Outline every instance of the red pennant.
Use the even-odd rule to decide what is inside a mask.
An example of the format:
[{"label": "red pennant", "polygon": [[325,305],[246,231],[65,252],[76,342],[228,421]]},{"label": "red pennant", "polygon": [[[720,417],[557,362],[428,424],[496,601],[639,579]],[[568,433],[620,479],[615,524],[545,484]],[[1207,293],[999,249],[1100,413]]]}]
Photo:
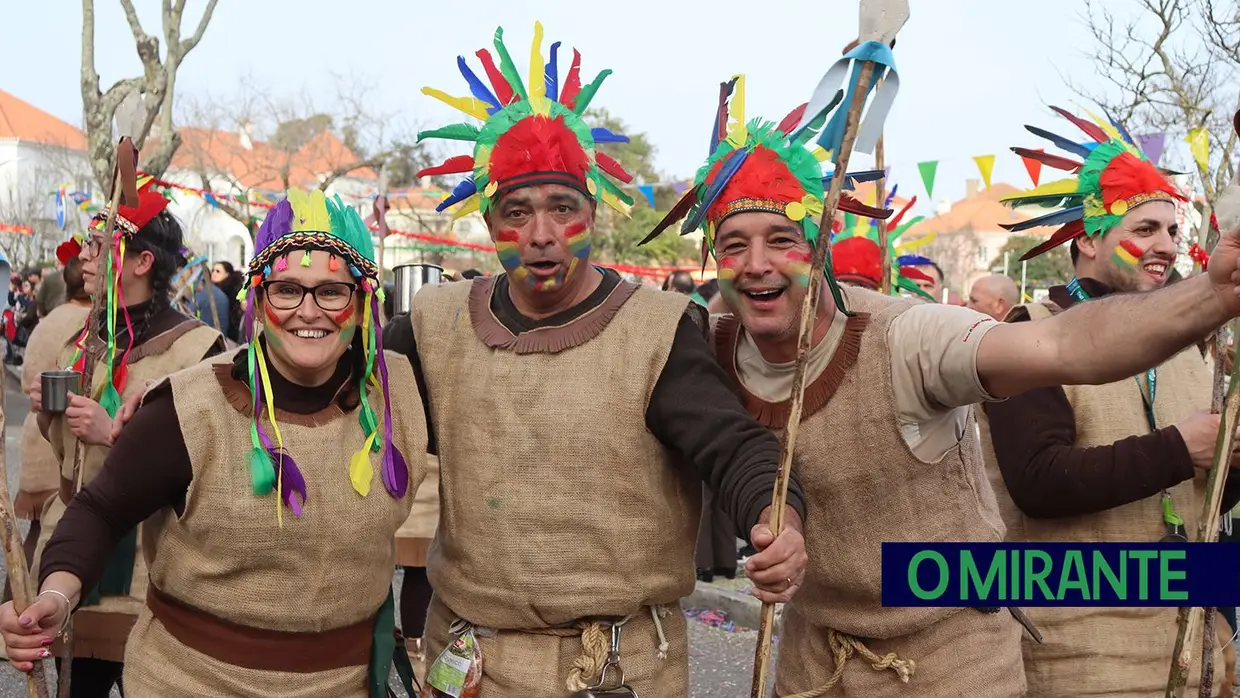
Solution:
[{"label": "red pennant", "polygon": [[[1039,186],[1039,180],[1042,163],[1038,160],[1032,158],[1021,156],[1034,187]],[[1044,153],[1044,149],[1037,149],[1037,152]]]}]

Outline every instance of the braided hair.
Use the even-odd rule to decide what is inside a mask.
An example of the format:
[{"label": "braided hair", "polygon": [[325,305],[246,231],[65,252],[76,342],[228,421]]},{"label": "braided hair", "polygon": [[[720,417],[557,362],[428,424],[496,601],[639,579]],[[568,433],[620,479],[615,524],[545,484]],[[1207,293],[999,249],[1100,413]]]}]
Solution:
[{"label": "braided hair", "polygon": [[148,277],[151,287],[151,300],[142,319],[134,326],[134,336],[131,341],[135,344],[146,333],[154,316],[171,305],[171,283],[178,269],[187,264],[183,252],[183,234],[181,226],[166,209],[158,214],[127,242],[126,252],[136,254],[146,251],[151,253],[154,258]]}]

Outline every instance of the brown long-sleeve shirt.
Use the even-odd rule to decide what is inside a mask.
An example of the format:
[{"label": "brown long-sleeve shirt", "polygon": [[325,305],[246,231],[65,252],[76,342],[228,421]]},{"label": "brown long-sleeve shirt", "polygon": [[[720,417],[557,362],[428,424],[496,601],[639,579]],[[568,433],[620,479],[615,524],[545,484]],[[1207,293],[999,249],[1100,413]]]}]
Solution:
[{"label": "brown long-sleeve shirt", "polygon": [[[770,504],[779,456],[779,443],[775,436],[748,414],[718,362],[702,328],[686,313],[679,323],[670,353],[652,392],[645,414],[645,425],[664,446],[683,457],[710,488],[743,537],[747,539],[762,510]],[[506,290],[507,276],[499,277],[490,307],[499,321],[515,334],[546,326],[560,325],[572,321],[601,304],[622,280],[614,270],[606,270],[600,287],[575,308],[538,321],[521,315],[512,303]],[[384,347],[407,355],[420,377],[421,365],[409,315],[394,317],[383,334]],[[806,515],[801,485],[795,477],[789,483],[788,504],[804,519]],[[428,407],[429,447],[435,453],[435,436]],[[425,406],[429,405],[423,381],[419,381]]]},{"label": "brown long-sleeve shirt", "polygon": [[[1147,434],[1128,437],[1109,445],[1089,448],[1076,448],[1076,423],[1073,408],[1061,386],[1032,390],[1001,402],[985,403],[984,408],[988,417],[997,462],[1012,500],[1026,515],[1035,518],[1073,517],[1096,513],[1151,497],[1194,476],[1196,471],[1180,432],[1173,426],[1164,427]],[[1224,490],[1222,510],[1228,511],[1240,501],[1240,478],[1230,478]],[[1065,309],[1077,302],[1064,285],[1050,289],[1050,300]],[[1095,298],[1111,293],[1109,286],[1085,277],[1079,283],[1089,296]]]}]

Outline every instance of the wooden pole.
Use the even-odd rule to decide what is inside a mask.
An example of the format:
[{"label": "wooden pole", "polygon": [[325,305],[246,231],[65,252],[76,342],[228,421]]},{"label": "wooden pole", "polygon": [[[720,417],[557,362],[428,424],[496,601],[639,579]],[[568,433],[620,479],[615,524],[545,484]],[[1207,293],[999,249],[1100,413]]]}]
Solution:
[{"label": "wooden pole", "polygon": [[[4,444],[5,439],[0,438],[0,525],[3,529],[3,546],[8,578],[12,592],[12,601],[15,612],[21,615],[32,602],[33,588],[28,568],[9,489]],[[48,698],[47,679],[42,661],[35,661],[33,670],[27,675],[26,686],[26,698]],[[3,436],[5,420],[3,410],[0,410],[0,437]]]},{"label": "wooden pole", "polygon": [[[880,290],[884,295],[892,295],[892,285],[891,281],[893,260],[889,247],[889,235],[886,222],[880,219],[875,219],[878,231],[878,242],[880,250],[881,267],[880,274],[881,283]],[[885,170],[885,153],[884,138],[880,135],[876,143],[875,158],[875,170]],[[876,207],[883,208],[886,195],[886,184],[885,175],[878,180],[876,188]]]},{"label": "wooden pole", "polygon": [[[783,529],[783,518],[793,454],[803,407],[805,379],[811,340],[830,246],[830,232],[841,196],[850,156],[856,140],[861,114],[874,71],[874,63],[867,61],[861,65],[859,79],[851,100],[842,141],[836,160],[835,171],[837,175],[832,178],[820,223],[819,237],[813,253],[809,289],[801,309],[800,327],[790,411],[786,427],[781,435],[781,455],[774,490],[769,530],[777,537]],[[774,603],[763,603],[750,698],[760,698],[764,695],[769,676],[774,618]]]}]

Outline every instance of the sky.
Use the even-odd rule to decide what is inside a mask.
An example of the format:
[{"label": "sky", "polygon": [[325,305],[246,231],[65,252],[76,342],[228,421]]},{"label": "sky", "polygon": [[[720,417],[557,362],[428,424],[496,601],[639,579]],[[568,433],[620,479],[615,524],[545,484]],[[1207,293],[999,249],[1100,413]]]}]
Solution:
[{"label": "sky", "polygon": [[[355,76],[376,87],[369,95],[380,113],[395,113],[426,128],[470,119],[420,92],[427,85],[458,95],[469,94],[455,63],[460,54],[482,75],[474,51],[490,46],[496,26],[503,26],[509,50],[525,78],[535,19],[544,25],[544,57],[552,41],[561,41],[561,72],[566,71],[570,47],[581,50],[583,83],[605,68],[614,69],[593,102],[628,122],[630,132],[646,132],[657,148],[656,167],[671,178],[690,178],[706,157],[719,83],[740,72],[746,76],[746,114],[777,120],[808,98],[822,76],[858,32],[858,0],[786,0],[769,6],[762,2],[649,0],[580,4],[548,0],[481,0],[433,3],[389,0],[220,1],[202,42],[186,59],[176,81],[180,95],[235,95],[243,75],[284,94],[333,94],[331,73]],[[901,87],[884,131],[887,162],[901,193],[926,199],[916,163],[939,159],[934,200],[962,198],[967,178],[980,178],[973,155],[997,155],[992,181],[1030,186],[1022,161],[1008,149],[1013,146],[1044,147],[1044,142],[1023,130],[1028,123],[1076,137],[1073,128],[1047,108],[1051,104],[1074,110],[1083,101],[1065,83],[1066,75],[1086,88],[1103,86],[1087,56],[1090,39],[1080,0],[909,0],[911,18],[899,34],[895,55]],[[81,124],[80,69],[81,3],[76,0],[0,0],[0,88],[72,123]],[[118,0],[96,0],[96,63],[103,87],[140,72],[133,42]],[[134,0],[148,34],[159,33],[159,0]],[[189,0],[184,32],[190,35],[206,0]],[[1100,0],[1121,17],[1135,12],[1134,0]],[[850,170],[873,164],[871,156],[857,153]]]}]

